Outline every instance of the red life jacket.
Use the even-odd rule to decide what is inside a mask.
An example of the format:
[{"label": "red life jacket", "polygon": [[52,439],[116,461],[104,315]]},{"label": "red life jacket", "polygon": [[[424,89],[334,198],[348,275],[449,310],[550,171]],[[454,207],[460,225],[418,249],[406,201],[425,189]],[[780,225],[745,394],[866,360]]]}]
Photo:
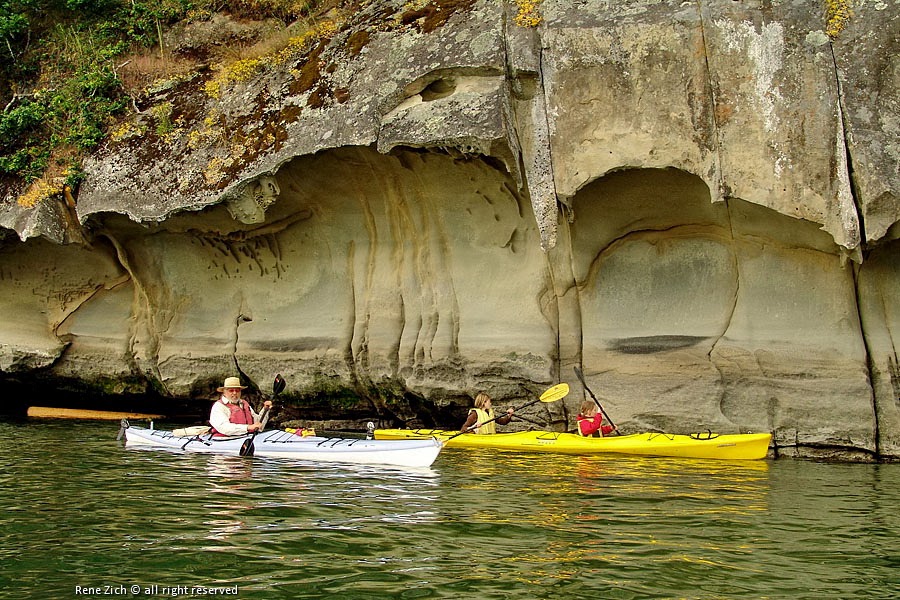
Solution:
[{"label": "red life jacket", "polygon": [[[250,407],[247,401],[241,398],[239,406],[229,402],[227,403],[223,402],[230,412],[229,420],[231,423],[238,424],[250,425],[254,422]],[[225,435],[220,433],[213,428],[214,435],[220,436]],[[221,400],[217,400],[217,402],[222,402]]]},{"label": "red life jacket", "polygon": [[[578,434],[584,437],[602,437],[611,432],[613,428],[606,426],[602,426],[602,417],[599,413],[590,418],[588,418],[579,413],[576,418],[577,430]],[[597,427],[591,434],[585,434],[581,426],[583,421],[590,424],[590,427]]]}]

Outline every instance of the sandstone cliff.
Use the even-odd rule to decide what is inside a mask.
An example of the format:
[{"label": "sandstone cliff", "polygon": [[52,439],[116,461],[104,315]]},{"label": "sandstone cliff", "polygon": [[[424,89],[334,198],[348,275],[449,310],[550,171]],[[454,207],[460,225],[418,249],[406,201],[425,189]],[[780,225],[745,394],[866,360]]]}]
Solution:
[{"label": "sandstone cliff", "polygon": [[[524,402],[559,380],[573,385],[568,399],[527,416],[532,422],[570,428],[583,392],[572,371],[578,364],[622,430],[774,431],[779,454],[900,458],[900,378],[896,340],[900,338],[900,171],[900,113],[898,109],[900,2],[860,0],[840,35],[830,39],[820,4],[808,1],[543,0],[538,26],[520,27],[514,0],[347,1],[288,55],[238,71],[213,68],[158,88],[145,99],[131,129],[115,137],[89,161],[75,207],[52,199],[25,210],[6,189],[0,265],[0,370],[7,379],[77,381],[109,395],[151,388],[174,398],[201,395],[236,370],[264,389],[276,371],[289,380],[287,398],[357,395],[383,418],[441,420],[484,389],[500,404]],[[153,127],[153,108],[170,106],[170,130]]]}]

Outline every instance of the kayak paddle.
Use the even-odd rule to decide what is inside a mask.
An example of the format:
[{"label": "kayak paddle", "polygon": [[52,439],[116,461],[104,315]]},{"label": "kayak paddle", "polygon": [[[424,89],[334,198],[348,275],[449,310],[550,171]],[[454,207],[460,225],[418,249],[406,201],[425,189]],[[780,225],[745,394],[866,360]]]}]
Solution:
[{"label": "kayak paddle", "polygon": [[[248,456],[253,457],[255,448],[253,443],[254,439],[259,432],[263,430],[268,420],[270,407],[265,407],[261,415],[261,426],[259,430],[254,431],[250,438],[244,441],[239,451],[239,456]],[[273,383],[273,397],[275,397],[283,391],[286,385],[285,381],[280,374],[277,374]]]},{"label": "kayak paddle", "polygon": [[[539,402],[548,403],[557,401],[565,397],[569,392],[569,387],[567,383],[561,383],[546,390],[538,399],[527,403],[512,410],[517,411],[523,409]],[[462,434],[467,433],[485,424],[495,421],[505,415],[502,414],[482,423],[477,423],[468,428],[449,437],[442,441],[446,442]]]},{"label": "kayak paddle", "polygon": [[616,434],[620,435],[618,430],[612,420],[603,408],[595,395],[587,385],[584,378],[582,370],[578,366],[574,366],[574,371],[581,383],[583,387],[589,394],[603,415],[614,429]]},{"label": "kayak paddle", "polygon": [[[273,398],[278,396],[286,387],[286,382],[279,373],[277,374],[273,383]],[[261,420],[262,425],[261,429],[264,429],[268,421],[269,414],[266,414],[264,419]]]}]

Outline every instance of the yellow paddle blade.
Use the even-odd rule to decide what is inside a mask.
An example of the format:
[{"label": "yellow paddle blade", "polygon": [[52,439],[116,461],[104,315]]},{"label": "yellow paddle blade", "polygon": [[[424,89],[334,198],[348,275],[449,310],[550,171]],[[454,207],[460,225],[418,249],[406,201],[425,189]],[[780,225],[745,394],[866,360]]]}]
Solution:
[{"label": "yellow paddle blade", "polygon": [[561,383],[548,389],[539,398],[541,402],[553,402],[561,399],[568,395],[569,391],[569,385],[566,383]]}]

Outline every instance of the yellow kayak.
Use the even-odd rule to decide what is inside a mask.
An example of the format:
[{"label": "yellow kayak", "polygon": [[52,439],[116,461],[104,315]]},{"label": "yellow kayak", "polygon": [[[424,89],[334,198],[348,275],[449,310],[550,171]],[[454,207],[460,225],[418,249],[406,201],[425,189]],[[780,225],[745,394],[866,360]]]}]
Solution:
[{"label": "yellow kayak", "polygon": [[473,448],[491,448],[507,450],[549,452],[579,454],[611,453],[652,456],[738,460],[762,459],[766,457],[771,439],[770,433],[748,434],[724,434],[706,433],[683,435],[660,433],[643,433],[599,438],[585,437],[576,434],[539,431],[529,431],[483,435],[468,433],[459,435],[454,431],[427,429],[375,429],[375,439],[417,439],[433,437],[446,443],[446,447]]}]

